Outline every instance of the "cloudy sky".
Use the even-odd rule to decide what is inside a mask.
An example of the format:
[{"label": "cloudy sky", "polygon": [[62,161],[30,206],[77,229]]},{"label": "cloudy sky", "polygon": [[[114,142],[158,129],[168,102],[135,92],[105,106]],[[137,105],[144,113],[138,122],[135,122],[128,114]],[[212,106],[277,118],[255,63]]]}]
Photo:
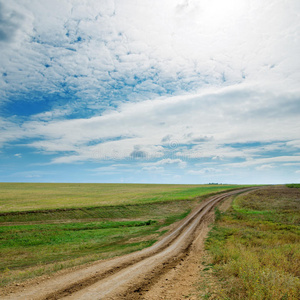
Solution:
[{"label": "cloudy sky", "polygon": [[51,182],[110,182],[165,183],[283,183],[300,181],[300,0],[294,0],[99,0],[0,0],[0,181]]}]

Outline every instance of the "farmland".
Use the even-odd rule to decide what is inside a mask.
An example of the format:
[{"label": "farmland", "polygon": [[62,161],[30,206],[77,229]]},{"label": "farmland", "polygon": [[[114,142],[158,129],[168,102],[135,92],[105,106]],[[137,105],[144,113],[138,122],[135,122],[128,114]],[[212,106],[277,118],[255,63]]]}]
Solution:
[{"label": "farmland", "polygon": [[41,184],[19,183],[0,183],[0,254],[1,258],[0,265],[1,274],[0,284],[4,285],[41,275],[51,274],[56,271],[101,259],[108,258],[132,252],[150,246],[164,233],[168,230],[168,226],[186,216],[196,204],[209,194],[232,189],[241,186],[219,185],[160,185],[84,184]]},{"label": "farmland", "polygon": [[103,206],[137,204],[192,199],[199,196],[226,190],[237,187],[232,185],[173,185],[151,184],[93,184],[43,183],[0,183],[0,212],[20,211],[67,208]]}]

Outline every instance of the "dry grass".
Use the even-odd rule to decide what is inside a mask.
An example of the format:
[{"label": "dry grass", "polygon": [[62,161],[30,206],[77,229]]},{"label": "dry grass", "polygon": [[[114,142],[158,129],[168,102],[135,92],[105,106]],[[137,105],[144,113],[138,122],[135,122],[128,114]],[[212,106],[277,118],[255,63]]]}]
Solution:
[{"label": "dry grass", "polygon": [[233,207],[227,213],[219,214],[219,219],[216,226],[212,230],[206,244],[207,248],[213,256],[215,275],[222,283],[223,289],[219,295],[219,299],[288,299],[295,300],[300,298],[300,228],[299,224],[300,204],[300,190],[281,186],[266,189],[239,196],[234,200]]}]

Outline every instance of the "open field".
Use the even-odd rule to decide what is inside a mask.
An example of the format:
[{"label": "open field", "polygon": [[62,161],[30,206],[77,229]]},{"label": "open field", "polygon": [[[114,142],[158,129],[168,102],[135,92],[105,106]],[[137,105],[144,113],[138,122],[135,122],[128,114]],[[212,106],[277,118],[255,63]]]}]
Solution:
[{"label": "open field", "polygon": [[0,201],[1,205],[0,222],[0,285],[6,285],[11,282],[15,282],[93,261],[125,254],[150,246],[164,233],[168,230],[169,225],[183,218],[201,201],[202,197],[196,197],[231,189],[239,186],[215,185],[200,186],[190,185],[137,185],[91,184],[39,184],[1,183]]},{"label": "open field", "polygon": [[147,184],[106,184],[44,183],[0,183],[0,212],[21,211],[66,208],[87,207],[136,204],[190,199],[211,193],[223,191],[238,187],[233,185],[181,185]]},{"label": "open field", "polygon": [[[300,189],[281,186],[274,186],[238,196],[234,200],[231,208],[225,213],[217,212],[218,221],[209,234],[206,246],[212,256],[213,275],[222,283],[216,299],[300,299]],[[207,299],[216,292],[213,286],[207,295]]]}]

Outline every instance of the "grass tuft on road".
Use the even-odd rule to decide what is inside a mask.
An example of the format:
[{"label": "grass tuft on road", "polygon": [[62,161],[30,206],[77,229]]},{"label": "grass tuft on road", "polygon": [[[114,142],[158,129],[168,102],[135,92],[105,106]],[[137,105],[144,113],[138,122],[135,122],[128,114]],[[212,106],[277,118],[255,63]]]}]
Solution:
[{"label": "grass tuft on road", "polygon": [[231,208],[225,213],[218,216],[219,219],[211,231],[206,242],[206,247],[212,255],[215,276],[220,280],[222,288],[218,296],[222,299],[300,299],[300,190],[281,186],[267,188],[236,197]]}]

